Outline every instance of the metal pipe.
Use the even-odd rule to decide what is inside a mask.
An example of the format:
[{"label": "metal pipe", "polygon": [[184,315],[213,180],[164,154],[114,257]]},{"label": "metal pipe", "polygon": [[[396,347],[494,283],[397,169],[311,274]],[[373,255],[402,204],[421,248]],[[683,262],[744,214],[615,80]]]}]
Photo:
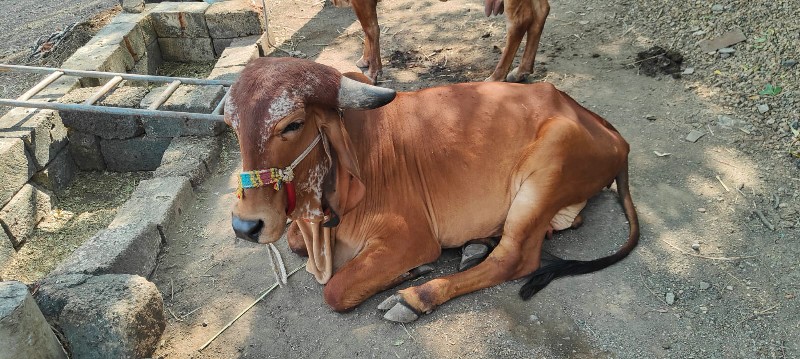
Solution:
[{"label": "metal pipe", "polygon": [[130,108],[111,107],[79,104],[69,104],[50,102],[24,101],[4,99],[0,99],[0,106],[4,106],[49,109],[63,111],[75,111],[110,114],[115,115],[133,115],[153,117],[161,117],[200,120],[223,121],[224,116],[220,115],[196,113],[168,111]]},{"label": "metal pipe", "polygon": [[224,110],[224,105],[229,95],[231,89],[227,89],[225,94],[223,97],[212,112],[212,114],[218,115],[222,115],[222,111]]},{"label": "metal pipe", "polygon": [[124,79],[120,76],[115,76],[88,99],[83,103],[86,105],[92,105]]},{"label": "metal pipe", "polygon": [[65,73],[60,71],[55,71],[48,76],[26,92],[17,98],[17,100],[24,101],[28,100],[32,97],[38,93],[47,86],[49,85],[63,75]]},{"label": "metal pipe", "polygon": [[115,73],[95,71],[76,70],[16,65],[0,64],[0,72],[7,71],[38,73],[52,73],[58,71],[66,75],[73,76],[100,78],[112,78],[116,76],[120,76],[126,80],[145,81],[154,82],[169,83],[175,80],[180,80],[183,84],[200,85],[217,85],[230,86],[236,81],[232,80],[215,80],[191,78],[161,76],[119,73]]},{"label": "metal pipe", "polygon": [[156,110],[160,106],[167,101],[170,96],[174,93],[181,84],[181,81],[175,79],[165,90],[148,108],[150,110]]}]

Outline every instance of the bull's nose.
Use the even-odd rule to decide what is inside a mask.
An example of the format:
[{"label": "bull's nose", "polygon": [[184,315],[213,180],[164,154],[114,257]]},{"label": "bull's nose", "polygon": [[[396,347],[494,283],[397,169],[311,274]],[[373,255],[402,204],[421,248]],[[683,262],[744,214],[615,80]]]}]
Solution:
[{"label": "bull's nose", "polygon": [[264,226],[264,222],[261,220],[245,220],[240,218],[235,215],[232,215],[232,226],[235,233],[238,238],[244,239],[253,242],[257,243],[260,233]]}]

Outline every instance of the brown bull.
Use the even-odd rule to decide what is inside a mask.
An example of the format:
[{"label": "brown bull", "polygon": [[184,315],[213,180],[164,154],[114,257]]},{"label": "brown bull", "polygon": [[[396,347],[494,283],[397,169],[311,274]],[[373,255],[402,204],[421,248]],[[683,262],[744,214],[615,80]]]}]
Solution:
[{"label": "brown bull", "polygon": [[[224,117],[238,135],[244,171],[240,176],[242,188],[233,212],[233,226],[237,236],[261,243],[272,243],[281,237],[288,217],[296,223],[309,256],[307,268],[324,287],[325,301],[336,311],[348,311],[373,295],[411,277],[417,267],[437,260],[443,248],[458,248],[471,239],[502,236],[499,243],[483,262],[469,269],[400,291],[379,306],[390,320],[407,322],[455,297],[534,273],[520,293],[526,300],[554,278],[600,270],[624,258],[637,244],[639,233],[637,217],[628,188],[628,144],[610,124],[549,84],[468,83],[397,94],[393,91],[352,80],[332,68],[305,60],[261,58],[249,63],[231,90]],[[616,254],[591,261],[560,260],[540,268],[541,246],[548,230],[568,228],[588,199],[615,181],[631,229],[627,243]]]},{"label": "brown bull", "polygon": [[[503,50],[501,57],[493,73],[485,81],[500,81],[519,82],[524,80],[532,71],[536,54],[546,19],[549,13],[550,8],[548,0],[485,0],[485,16],[506,14],[507,20],[507,28],[506,45]],[[380,31],[377,16],[376,8],[378,0],[332,0],[336,6],[352,6],[364,33],[363,55],[355,64],[365,70],[365,74],[375,83],[381,75],[382,67],[380,52]],[[509,73],[511,66],[524,36],[527,36],[526,46],[519,66]]]}]

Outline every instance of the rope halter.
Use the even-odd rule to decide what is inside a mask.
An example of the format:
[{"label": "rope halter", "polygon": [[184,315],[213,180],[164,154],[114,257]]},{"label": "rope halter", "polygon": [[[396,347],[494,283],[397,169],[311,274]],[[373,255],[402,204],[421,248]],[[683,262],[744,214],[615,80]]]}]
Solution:
[{"label": "rope halter", "polygon": [[307,148],[286,168],[271,168],[263,170],[246,171],[239,174],[239,183],[236,194],[240,200],[244,197],[243,189],[249,189],[270,186],[277,191],[281,190],[285,186],[287,190],[288,202],[286,213],[288,214],[293,211],[296,201],[294,187],[292,182],[294,178],[294,169],[311,151],[323,138],[323,134],[319,133]]}]

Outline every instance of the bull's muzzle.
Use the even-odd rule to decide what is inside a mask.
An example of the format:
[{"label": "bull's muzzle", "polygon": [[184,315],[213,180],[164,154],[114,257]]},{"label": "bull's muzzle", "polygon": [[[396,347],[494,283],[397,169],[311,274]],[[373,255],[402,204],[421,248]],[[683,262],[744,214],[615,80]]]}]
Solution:
[{"label": "bull's muzzle", "polygon": [[239,238],[256,243],[258,243],[259,237],[262,230],[264,226],[264,222],[261,220],[246,220],[242,219],[235,215],[232,215],[232,226],[236,236]]}]

